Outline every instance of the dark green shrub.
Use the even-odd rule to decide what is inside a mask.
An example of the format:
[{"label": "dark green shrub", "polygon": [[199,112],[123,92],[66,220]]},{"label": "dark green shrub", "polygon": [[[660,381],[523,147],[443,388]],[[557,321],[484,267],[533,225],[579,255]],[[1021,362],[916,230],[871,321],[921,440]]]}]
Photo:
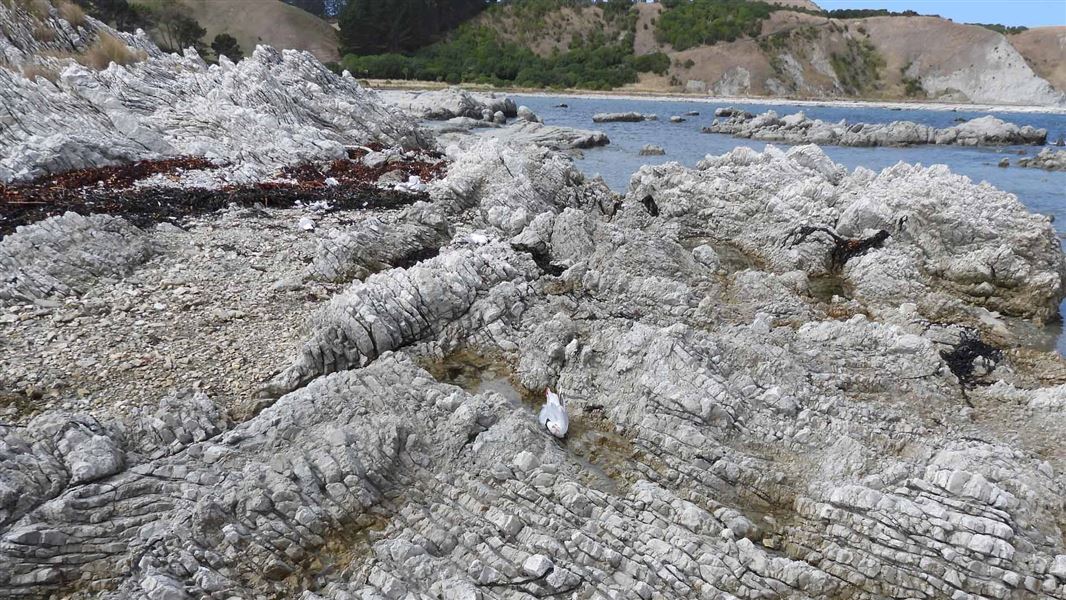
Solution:
[{"label": "dark green shrub", "polygon": [[660,17],[656,29],[656,37],[658,41],[671,44],[676,50],[683,50],[700,45],[711,44],[721,41],[733,41],[744,36],[756,36],[760,33],[762,21],[780,7],[764,3],[744,0],[693,0],[668,6],[664,3],[665,10]]},{"label": "dark green shrub", "polygon": [[648,54],[635,57],[633,61],[634,68],[639,72],[653,72],[661,75],[666,73],[670,66],[670,60],[669,56],[661,52]]}]

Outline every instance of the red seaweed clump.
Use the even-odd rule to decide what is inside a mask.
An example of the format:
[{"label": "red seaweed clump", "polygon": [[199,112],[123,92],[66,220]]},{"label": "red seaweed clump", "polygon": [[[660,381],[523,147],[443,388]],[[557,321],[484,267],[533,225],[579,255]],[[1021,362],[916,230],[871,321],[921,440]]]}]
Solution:
[{"label": "red seaweed clump", "polygon": [[393,208],[411,204],[427,196],[423,193],[378,188],[377,181],[387,173],[398,172],[397,182],[416,175],[424,182],[442,178],[447,167],[439,154],[400,156],[373,166],[364,165],[362,158],[370,151],[382,151],[381,145],[350,149],[347,158],[320,165],[305,163],[284,168],[277,175],[278,180],[217,188],[162,186],[134,186],[138,182],[157,175],[177,179],[183,171],[219,169],[218,165],[199,157],[180,157],[77,170],[48,176],[29,182],[0,187],[0,238],[14,232],[17,227],[70,211],[82,214],[110,214],[120,216],[141,227],[213,212],[232,204],[278,208],[288,208],[300,203],[326,202],[332,210]]}]

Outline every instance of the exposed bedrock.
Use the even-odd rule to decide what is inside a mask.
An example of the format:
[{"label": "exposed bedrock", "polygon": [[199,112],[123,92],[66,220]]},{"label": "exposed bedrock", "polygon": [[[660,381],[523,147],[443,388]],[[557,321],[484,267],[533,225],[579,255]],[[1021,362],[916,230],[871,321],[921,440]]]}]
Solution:
[{"label": "exposed bedrock", "polygon": [[409,268],[386,271],[355,284],[333,299],[314,316],[311,326],[314,334],[304,346],[295,362],[271,381],[265,391],[274,394],[288,392],[320,375],[366,365],[383,353],[441,334],[449,325],[465,331],[489,326],[496,320],[522,311],[522,297],[532,293],[529,283],[536,277],[537,267],[530,257],[518,254],[505,245],[496,243],[482,248],[475,243],[471,248],[454,249]]},{"label": "exposed bedrock", "polygon": [[519,121],[509,126],[484,132],[482,136],[495,138],[512,145],[536,145],[559,151],[569,151],[586,149],[608,145],[610,140],[603,132],[548,125],[537,122],[525,121]]},{"label": "exposed bedrock", "polygon": [[520,120],[504,126],[489,122],[462,117],[445,121],[438,125],[431,123],[431,128],[438,134],[438,140],[441,145],[448,145],[452,144],[469,145],[477,142],[472,134],[485,138],[493,138],[505,143],[516,146],[535,145],[553,150],[577,154],[580,150],[607,145],[610,141],[606,134],[598,131],[578,129],[560,126],[548,125],[538,122]]},{"label": "exposed bedrock", "polygon": [[1051,171],[1066,171],[1066,151],[1060,150],[1054,150],[1050,148],[1046,148],[1034,157],[1019,158],[1017,162],[1018,166],[1032,168],[1039,168]]},{"label": "exposed bedrock", "polygon": [[539,215],[546,212],[555,213],[567,207],[598,210],[613,203],[614,196],[602,179],[588,179],[567,157],[539,146],[529,147],[512,146],[495,140],[483,140],[465,148],[454,146],[448,148],[449,157],[454,159],[447,177],[430,185],[430,196],[433,202],[475,228],[488,227],[506,236],[517,235]]},{"label": "exposed bedrock", "polygon": [[122,219],[105,215],[83,216],[70,212],[32,225],[20,226],[17,232],[0,240],[0,303],[15,301],[29,301],[55,296],[79,295],[101,278],[122,278],[148,259],[157,251],[149,235]]},{"label": "exposed bedrock", "polygon": [[224,59],[217,65],[208,65],[190,49],[185,55],[163,54],[125,67],[114,65],[101,72],[70,64],[55,85],[42,77],[32,82],[6,70],[0,70],[0,101],[10,120],[0,132],[0,182],[30,179],[54,172],[176,155],[198,155],[221,163],[236,162],[242,167],[232,175],[239,182],[263,179],[279,167],[301,162],[345,158],[345,147],[376,142],[389,146],[430,147],[433,143],[410,119],[350,78],[334,75],[308,53],[259,46],[251,56],[236,65]]},{"label": "exposed bedrock", "polygon": [[343,231],[321,243],[314,261],[308,268],[308,274],[314,278],[340,282],[364,278],[373,273],[395,267],[405,267],[432,256],[451,239],[453,231],[441,210],[426,202],[419,202],[401,211],[396,217],[370,218],[347,230]]},{"label": "exposed bedrock", "polygon": [[505,97],[499,97],[494,94],[476,94],[454,87],[441,90],[423,91],[385,90],[379,93],[384,100],[396,106],[411,117],[436,121],[444,121],[456,118],[467,118],[492,122],[496,120],[496,113],[500,113],[505,118],[513,118],[519,116],[518,107],[512,99]]},{"label": "exposed bedrock", "polygon": [[[951,321],[973,313],[973,306],[1038,320],[1056,319],[1058,305],[1063,296],[1064,259],[1049,218],[1028,213],[1015,196],[951,173],[943,166],[924,168],[900,163],[877,174],[861,167],[850,174],[815,146],[800,146],[785,152],[770,147],[764,154],[743,147],[720,157],[708,157],[691,170],[674,163],[643,168],[633,177],[627,197],[631,201],[651,195],[668,219],[680,225],[685,236],[706,236],[734,244],[780,273],[798,268],[813,277],[838,271],[869,309],[891,308],[913,301],[929,317]],[[848,253],[849,247],[862,252]]]},{"label": "exposed bedrock", "polygon": [[[267,383],[272,402],[238,425],[204,391],[173,392],[155,406],[123,414],[50,409],[18,425],[0,422],[0,597],[381,599],[386,598],[642,598],[1066,599],[1066,572],[1063,385],[1033,384],[1050,375],[1026,369],[1025,351],[988,346],[982,338],[992,310],[1035,320],[1050,318],[1062,293],[1063,255],[1046,218],[1026,213],[1014,197],[933,166],[849,172],[812,146],[709,157],[693,170],[674,164],[642,168],[623,199],[550,150],[485,140],[449,150],[448,175],[427,185],[428,200],[399,210],[352,211],[345,229],[308,253],[307,276],[352,281],[316,310],[288,365]],[[554,440],[535,421],[544,386],[560,392],[571,414],[568,439]],[[214,260],[216,253],[188,253],[189,260]],[[33,232],[27,227],[3,241],[8,245]]]},{"label": "exposed bedrock", "polygon": [[61,64],[60,57],[82,54],[88,51],[101,34],[110,35],[142,56],[160,56],[162,52],[142,29],[132,34],[115,30],[91,16],[83,15],[81,22],[76,25],[66,20],[65,12],[58,11],[59,3],[42,0],[38,2],[0,2],[0,22],[5,23],[0,35],[0,61],[15,68],[37,63],[50,67]]},{"label": "exposed bedrock", "polygon": [[[117,591],[117,597],[225,597],[248,594],[293,592],[308,585],[299,571],[315,564],[326,567],[332,549],[350,558],[359,532],[375,523],[372,507],[398,498],[416,481],[429,482],[460,456],[472,438],[506,415],[500,398],[473,397],[432,381],[427,374],[405,360],[384,359],[369,368],[328,378],[264,411],[258,418],[224,433],[211,407],[192,395],[162,404],[159,413],[130,424],[130,433],[152,431],[170,454],[150,459],[123,439],[120,424],[102,425],[82,417],[45,413],[23,430],[0,426],[5,469],[0,484],[4,533],[0,541],[0,589],[5,597],[43,596],[66,587]],[[175,415],[175,403],[196,403]]]},{"label": "exposed bedrock", "polygon": [[874,124],[841,122],[833,123],[809,118],[802,112],[780,117],[773,110],[757,115],[734,109],[718,109],[714,123],[702,130],[706,133],[730,134],[736,137],[768,141],[780,141],[792,144],[812,144],[850,146],[899,146],[931,144],[973,146],[1022,145],[1044,145],[1047,137],[1047,130],[1005,122],[990,115],[942,129],[907,121]]}]

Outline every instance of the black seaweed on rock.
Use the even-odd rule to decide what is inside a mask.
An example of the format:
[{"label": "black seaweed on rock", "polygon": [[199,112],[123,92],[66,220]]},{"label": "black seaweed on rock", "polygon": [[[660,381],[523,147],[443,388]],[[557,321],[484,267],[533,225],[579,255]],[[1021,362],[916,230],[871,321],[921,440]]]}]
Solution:
[{"label": "black seaweed on rock", "polygon": [[891,235],[885,230],[880,230],[872,236],[865,238],[845,238],[826,226],[801,226],[789,237],[796,236],[790,245],[794,246],[805,241],[814,233],[823,233],[831,237],[835,243],[830,255],[831,267],[835,270],[841,269],[850,259],[864,254],[870,250],[880,248]]},{"label": "black seaweed on rock", "polygon": [[941,351],[941,357],[947,364],[950,370],[964,387],[971,387],[976,384],[979,378],[992,372],[1003,359],[1003,351],[983,341],[978,333],[967,329],[961,334],[959,343],[953,349]]}]

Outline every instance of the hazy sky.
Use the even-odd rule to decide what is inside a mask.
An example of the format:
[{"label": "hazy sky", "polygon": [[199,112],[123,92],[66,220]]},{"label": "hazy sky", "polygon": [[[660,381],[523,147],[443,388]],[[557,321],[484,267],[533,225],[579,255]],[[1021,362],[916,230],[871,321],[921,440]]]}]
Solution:
[{"label": "hazy sky", "polygon": [[844,8],[883,8],[895,11],[913,10],[923,14],[936,14],[957,22],[978,23],[996,23],[1015,26],[1022,25],[1030,27],[1052,25],[1066,26],[1066,0],[813,0],[821,7],[828,10]]}]

